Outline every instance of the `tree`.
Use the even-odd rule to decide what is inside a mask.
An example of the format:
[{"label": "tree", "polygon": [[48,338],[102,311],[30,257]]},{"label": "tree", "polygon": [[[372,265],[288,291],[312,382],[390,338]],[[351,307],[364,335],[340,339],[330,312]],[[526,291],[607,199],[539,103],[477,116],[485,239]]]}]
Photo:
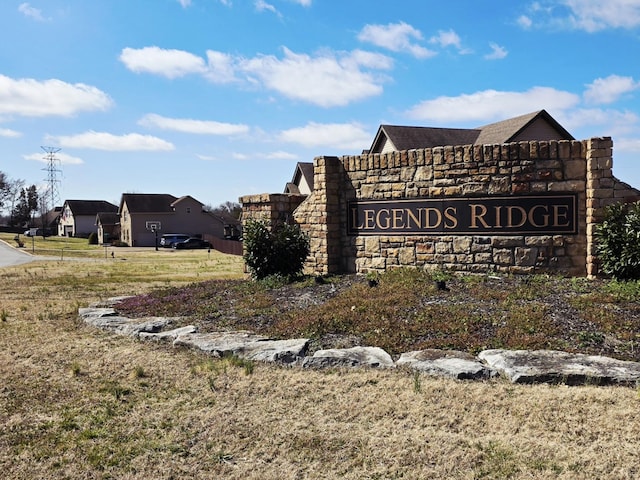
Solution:
[{"label": "tree", "polygon": [[11,221],[11,226],[20,225],[26,226],[30,224],[33,213],[38,211],[38,195],[36,185],[30,185],[27,189],[21,188],[17,202],[12,210]]},{"label": "tree", "polygon": [[24,181],[19,179],[9,181],[7,189],[7,205],[10,216],[9,223],[10,226],[15,226],[16,224],[14,223],[13,216],[16,204],[19,198],[19,195],[24,184]]},{"label": "tree", "polygon": [[0,209],[4,206],[4,202],[5,202],[8,196],[9,181],[8,178],[4,172],[0,171]]},{"label": "tree", "polygon": [[209,209],[211,213],[220,217],[224,219],[231,218],[235,220],[239,220],[242,212],[242,206],[236,202],[228,201],[221,204],[214,208]]}]

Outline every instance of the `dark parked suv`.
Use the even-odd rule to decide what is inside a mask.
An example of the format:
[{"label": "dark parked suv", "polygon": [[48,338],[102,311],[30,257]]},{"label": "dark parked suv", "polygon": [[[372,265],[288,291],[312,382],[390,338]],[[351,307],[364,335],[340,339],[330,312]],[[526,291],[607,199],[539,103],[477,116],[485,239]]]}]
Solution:
[{"label": "dark parked suv", "polygon": [[174,243],[183,241],[189,239],[191,235],[183,234],[162,234],[160,241],[160,245],[165,248],[169,248],[173,247]]},{"label": "dark parked suv", "polygon": [[211,244],[207,241],[205,241],[199,238],[191,237],[186,240],[182,241],[174,242],[173,248],[178,249],[194,249],[207,248],[211,248]]}]

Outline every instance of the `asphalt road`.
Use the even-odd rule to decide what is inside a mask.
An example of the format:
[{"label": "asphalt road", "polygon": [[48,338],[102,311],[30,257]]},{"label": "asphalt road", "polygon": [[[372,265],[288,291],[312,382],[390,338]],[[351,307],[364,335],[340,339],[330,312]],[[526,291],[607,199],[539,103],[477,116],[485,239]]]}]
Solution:
[{"label": "asphalt road", "polygon": [[0,240],[0,267],[14,266],[30,262],[35,258],[29,254],[12,247],[6,243]]}]

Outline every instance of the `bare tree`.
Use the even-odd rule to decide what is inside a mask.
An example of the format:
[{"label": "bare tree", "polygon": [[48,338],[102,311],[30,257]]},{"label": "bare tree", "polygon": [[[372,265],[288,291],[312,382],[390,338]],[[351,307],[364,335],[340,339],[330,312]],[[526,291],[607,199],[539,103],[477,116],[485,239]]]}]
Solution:
[{"label": "bare tree", "polygon": [[227,201],[213,208],[209,208],[210,213],[211,213],[225,219],[239,221],[242,211],[242,207],[238,202]]}]

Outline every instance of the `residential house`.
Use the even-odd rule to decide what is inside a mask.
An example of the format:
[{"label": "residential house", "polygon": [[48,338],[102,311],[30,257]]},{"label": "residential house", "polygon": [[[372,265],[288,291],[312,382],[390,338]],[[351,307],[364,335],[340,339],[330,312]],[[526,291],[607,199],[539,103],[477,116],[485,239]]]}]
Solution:
[{"label": "residential house", "polygon": [[297,162],[292,180],[286,184],[284,193],[288,193],[308,195],[313,191],[314,179],[314,168],[312,162]]},{"label": "residential house", "polygon": [[111,243],[118,240],[120,236],[120,218],[118,212],[101,212],[96,215],[96,221],[98,237],[98,244],[102,245]]},{"label": "residential house", "polygon": [[391,151],[396,151],[454,145],[472,145],[499,144],[532,140],[544,141],[553,140],[574,140],[574,137],[544,110],[535,112],[472,129],[420,127],[385,125],[380,126],[371,146],[365,153],[385,153]]},{"label": "residential house", "polygon": [[60,236],[81,237],[87,237],[93,232],[97,233],[96,220],[96,214],[104,212],[118,212],[118,206],[106,201],[100,200],[66,200],[63,205],[58,225],[58,233]]},{"label": "residential house", "polygon": [[58,233],[58,227],[62,211],[62,206],[57,206],[42,215],[41,221],[43,228],[47,229],[54,235]]},{"label": "residential house", "polygon": [[162,234],[178,233],[201,237],[210,236],[218,238],[224,238],[224,233],[225,222],[220,218],[211,214],[203,208],[204,204],[190,196],[175,197],[169,194],[123,194],[118,211],[120,219],[120,240],[131,246],[154,246]]}]

